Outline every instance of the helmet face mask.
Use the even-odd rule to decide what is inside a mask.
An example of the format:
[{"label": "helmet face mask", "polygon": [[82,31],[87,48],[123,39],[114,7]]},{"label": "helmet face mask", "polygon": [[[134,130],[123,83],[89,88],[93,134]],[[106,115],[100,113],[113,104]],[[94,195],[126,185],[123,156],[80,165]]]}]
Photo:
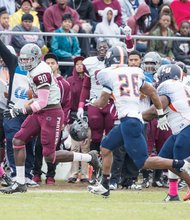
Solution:
[{"label": "helmet face mask", "polygon": [[76,141],[84,141],[87,137],[88,139],[88,119],[86,116],[82,118],[76,119],[70,127],[69,132],[72,139]]},{"label": "helmet face mask", "polygon": [[30,71],[36,67],[41,61],[42,56],[41,49],[35,44],[26,44],[21,48],[20,55],[18,59],[19,66],[24,70],[26,71]]},{"label": "helmet face mask", "polygon": [[150,73],[155,74],[159,67],[160,67],[161,63],[161,59],[160,55],[156,52],[149,52],[146,54],[145,55],[143,59],[142,65],[142,69],[146,72]]}]

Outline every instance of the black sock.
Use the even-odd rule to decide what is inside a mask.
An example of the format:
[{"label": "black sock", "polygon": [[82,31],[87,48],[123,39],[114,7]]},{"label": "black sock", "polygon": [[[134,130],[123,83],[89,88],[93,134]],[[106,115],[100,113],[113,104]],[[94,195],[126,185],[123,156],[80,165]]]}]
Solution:
[{"label": "black sock", "polygon": [[101,184],[107,189],[109,189],[109,187],[110,175],[104,175],[104,173],[102,179]]},{"label": "black sock", "polygon": [[172,168],[173,167],[174,168],[179,172],[180,172],[180,168],[183,167],[184,163],[185,163],[184,160],[175,160],[177,159],[173,160]]}]

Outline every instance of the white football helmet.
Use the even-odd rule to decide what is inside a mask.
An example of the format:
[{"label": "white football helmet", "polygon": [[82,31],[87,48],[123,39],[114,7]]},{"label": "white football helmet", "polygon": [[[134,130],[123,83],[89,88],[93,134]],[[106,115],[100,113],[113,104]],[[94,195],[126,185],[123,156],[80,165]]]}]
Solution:
[{"label": "white football helmet", "polygon": [[41,49],[35,44],[34,43],[30,43],[23,46],[20,51],[20,56],[19,54],[18,60],[19,66],[25,70],[26,71],[30,71],[36,67],[41,61],[42,55]]},{"label": "white football helmet", "polygon": [[147,72],[154,74],[155,74],[158,69],[161,65],[161,56],[156,52],[150,52],[146,53],[144,57],[142,62],[142,66],[141,66],[144,71]]}]

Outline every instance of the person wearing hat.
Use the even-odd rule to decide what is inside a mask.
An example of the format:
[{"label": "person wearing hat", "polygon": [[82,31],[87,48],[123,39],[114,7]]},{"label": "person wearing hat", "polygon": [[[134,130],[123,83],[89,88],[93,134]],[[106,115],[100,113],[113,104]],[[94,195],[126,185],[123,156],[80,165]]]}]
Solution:
[{"label": "person wearing hat", "polygon": [[[11,30],[9,24],[9,15],[6,9],[6,7],[0,7],[0,31],[9,31]],[[11,35],[6,35],[2,34],[1,37],[0,37],[4,44],[5,43],[6,45],[10,44],[11,40]]]},{"label": "person wearing hat", "polygon": [[32,1],[30,0],[23,0],[21,3],[21,8],[15,12],[15,13],[10,16],[10,20],[9,23],[12,30],[16,25],[20,25],[22,21],[22,16],[26,13],[30,13],[33,17],[33,26],[34,26],[40,29],[40,25],[39,20],[37,14],[37,12],[33,10],[32,5]]},{"label": "person wearing hat", "polygon": [[[67,80],[69,82],[71,90],[71,106],[70,119],[70,123],[71,125],[74,120],[74,118],[77,118],[76,114],[78,109],[80,94],[82,90],[82,86],[85,74],[85,69],[83,63],[82,63],[85,58],[82,56],[76,56],[74,59],[74,68],[72,74],[72,76],[68,77]],[[77,161],[73,161],[72,164],[70,173],[71,173],[68,180],[69,183],[74,183],[76,182],[79,177],[82,183],[88,182],[88,165],[85,161],[80,163]],[[78,142],[74,140],[71,137],[71,150],[77,152],[81,152],[86,153],[90,151],[90,142],[91,132],[89,128],[89,130],[88,139],[84,142]]]},{"label": "person wearing hat", "polygon": [[[22,34],[24,35],[13,35],[12,38],[12,45],[15,49],[17,53],[19,53],[21,48],[26,44],[29,43],[33,43],[37,44],[40,48],[43,48],[45,45],[45,43],[42,35],[26,35]],[[33,26],[33,23],[34,19],[32,14],[26,13],[27,14],[23,14],[21,20],[22,21],[20,25],[16,25],[13,29],[12,31],[25,32],[40,32],[40,29],[37,27]]]},{"label": "person wearing hat", "polygon": [[[71,97],[70,90],[70,86],[68,82],[60,75],[58,60],[57,56],[52,53],[48,53],[44,56],[44,60],[51,68],[54,76],[57,80],[61,93],[61,105],[64,112],[65,117],[64,120],[64,126],[66,126],[69,120],[68,115],[69,117]],[[40,138],[38,138],[36,143],[35,150],[35,161],[34,165],[33,174],[34,174],[33,179],[36,183],[40,183],[41,182],[41,178],[42,170],[41,172],[42,165],[42,161],[43,157],[42,152],[42,146],[40,140]],[[56,165],[58,164],[47,163],[47,170],[45,183],[48,185],[54,185],[55,183]],[[60,151],[60,145],[61,143],[59,142],[56,149]]]}]

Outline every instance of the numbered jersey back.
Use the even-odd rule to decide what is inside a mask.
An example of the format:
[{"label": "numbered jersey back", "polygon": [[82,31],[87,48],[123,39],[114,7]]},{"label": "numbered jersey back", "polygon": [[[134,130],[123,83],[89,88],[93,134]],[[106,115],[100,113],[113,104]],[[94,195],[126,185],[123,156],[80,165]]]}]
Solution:
[{"label": "numbered jersey back", "polygon": [[123,66],[113,67],[107,68],[101,71],[98,75],[98,79],[99,81],[103,86],[111,91],[113,96],[118,113],[118,117],[121,118],[126,116],[140,118],[138,119],[142,120],[142,117],[140,112],[139,97],[139,88],[143,85],[144,81],[144,75],[142,69],[135,67],[129,67],[125,65],[121,65]]}]

